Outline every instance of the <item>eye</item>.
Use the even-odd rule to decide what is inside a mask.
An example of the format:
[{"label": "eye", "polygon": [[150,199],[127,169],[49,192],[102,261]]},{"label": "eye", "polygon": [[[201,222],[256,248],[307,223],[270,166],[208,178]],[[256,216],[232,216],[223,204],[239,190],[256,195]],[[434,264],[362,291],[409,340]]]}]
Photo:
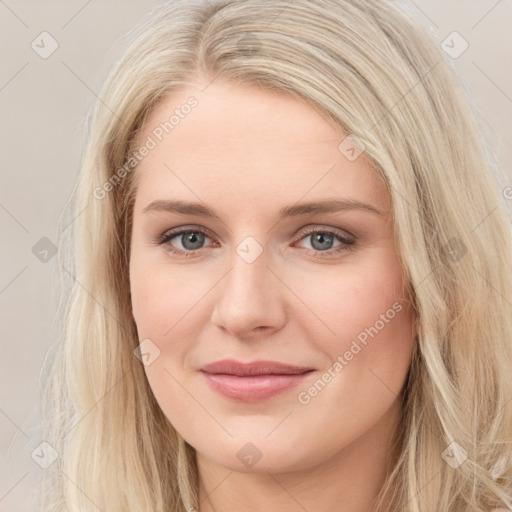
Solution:
[{"label": "eye", "polygon": [[[302,236],[300,240],[309,240],[312,249],[307,248],[308,250],[313,252],[315,256],[326,254],[326,256],[334,255],[343,251],[352,250],[354,247],[355,239],[344,235],[339,231],[328,228],[310,227],[306,232],[302,232]],[[336,246],[332,247],[336,240],[340,243]]]},{"label": "eye", "polygon": [[[155,241],[159,245],[167,244],[169,252],[190,257],[195,252],[202,249],[202,244],[204,244],[205,239],[209,238],[204,230],[196,228],[177,228],[177,229],[169,231],[165,233]],[[175,238],[181,244],[181,248],[175,246],[176,242],[172,243]]]},{"label": "eye", "polygon": [[[330,228],[311,227],[301,233],[300,241],[309,239],[311,248],[304,247],[308,253],[312,251],[313,255],[323,257],[337,254],[343,251],[352,250],[356,241],[353,237],[349,238],[337,230]],[[188,228],[178,228],[166,232],[155,240],[155,244],[160,245],[167,245],[168,251],[172,253],[187,257],[192,256],[203,248],[206,239],[210,239],[207,232],[202,229],[190,227]],[[332,246],[338,240],[338,245]]]}]

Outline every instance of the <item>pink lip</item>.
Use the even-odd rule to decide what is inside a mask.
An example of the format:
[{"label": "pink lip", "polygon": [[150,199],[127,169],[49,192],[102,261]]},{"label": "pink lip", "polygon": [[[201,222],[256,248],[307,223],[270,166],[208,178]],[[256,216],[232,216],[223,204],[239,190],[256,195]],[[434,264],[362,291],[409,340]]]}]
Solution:
[{"label": "pink lip", "polygon": [[232,360],[224,360],[201,367],[201,371],[212,389],[229,398],[252,402],[270,398],[296,385],[304,379],[314,369],[306,367],[293,366],[271,361],[257,361],[250,363],[242,363]]}]

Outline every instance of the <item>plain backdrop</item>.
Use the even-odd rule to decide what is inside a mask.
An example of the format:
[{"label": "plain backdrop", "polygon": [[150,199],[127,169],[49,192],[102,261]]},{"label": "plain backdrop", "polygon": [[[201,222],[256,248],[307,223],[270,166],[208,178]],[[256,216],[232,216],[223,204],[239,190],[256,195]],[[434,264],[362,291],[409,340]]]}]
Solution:
[{"label": "plain backdrop", "polygon": [[[86,114],[97,99],[98,92],[118,48],[120,38],[148,11],[161,2],[155,1],[88,0],[48,1],[0,0],[0,30],[2,61],[0,72],[1,187],[0,192],[1,262],[0,287],[1,328],[0,387],[0,512],[37,511],[31,491],[42,468],[30,456],[42,441],[39,423],[40,378],[45,357],[57,338],[57,310],[60,290],[55,282],[56,260],[51,247],[57,240],[58,220],[75,184],[83,143],[83,131]],[[410,9],[429,28],[439,44],[455,31],[469,44],[467,50],[451,60],[470,100],[489,151],[489,156],[502,190],[512,185],[512,40],[512,2],[508,0],[416,0],[407,2]],[[512,205],[511,194],[502,194],[510,212]]]}]

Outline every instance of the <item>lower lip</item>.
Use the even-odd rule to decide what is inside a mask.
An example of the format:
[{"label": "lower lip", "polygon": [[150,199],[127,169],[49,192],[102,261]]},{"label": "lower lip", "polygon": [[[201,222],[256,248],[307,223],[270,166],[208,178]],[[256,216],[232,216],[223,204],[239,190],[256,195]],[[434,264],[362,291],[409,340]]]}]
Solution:
[{"label": "lower lip", "polygon": [[239,376],[224,374],[210,374],[202,372],[211,388],[226,397],[251,402],[258,401],[270,398],[287,390],[297,385],[313,372],[311,371],[300,374],[286,375],[268,375],[246,376]]}]

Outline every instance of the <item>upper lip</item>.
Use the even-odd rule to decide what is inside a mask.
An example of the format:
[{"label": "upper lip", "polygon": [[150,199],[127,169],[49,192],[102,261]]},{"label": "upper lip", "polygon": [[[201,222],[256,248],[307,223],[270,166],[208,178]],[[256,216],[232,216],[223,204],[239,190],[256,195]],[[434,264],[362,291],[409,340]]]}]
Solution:
[{"label": "upper lip", "polygon": [[200,370],[206,373],[213,374],[228,374],[238,376],[245,376],[266,375],[270,374],[277,375],[291,375],[304,373],[314,369],[309,367],[290,365],[274,361],[262,360],[246,363],[230,359],[226,359],[220,361],[214,362],[201,367]]}]

